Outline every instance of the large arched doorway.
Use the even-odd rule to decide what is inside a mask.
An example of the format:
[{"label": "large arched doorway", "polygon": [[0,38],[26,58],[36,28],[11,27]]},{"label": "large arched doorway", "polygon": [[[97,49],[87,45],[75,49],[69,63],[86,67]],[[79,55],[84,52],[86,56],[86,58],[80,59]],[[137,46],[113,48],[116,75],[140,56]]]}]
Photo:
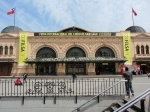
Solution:
[{"label": "large arched doorway", "polygon": [[[66,74],[68,75],[72,75],[70,74],[75,73],[77,75],[85,75],[86,73],[86,63],[84,62],[69,62],[71,63],[66,63]],[[72,47],[74,48],[69,49],[66,54],[66,57],[73,57],[77,58],[80,57],[86,57],[85,53],[81,48],[77,47]]]},{"label": "large arched doorway", "polygon": [[[56,63],[46,62],[42,62],[40,63],[36,63],[36,75],[56,75]],[[36,57],[37,59],[42,58],[56,58],[56,54],[54,50],[48,47],[43,47],[45,48],[42,48],[37,52]]]},{"label": "large arched doorway", "polygon": [[[96,65],[95,71],[97,75],[108,74],[115,74],[115,62],[98,62],[94,65]],[[102,47],[100,48],[96,51],[95,57],[103,57],[108,58],[115,57],[115,55],[113,51],[111,51],[113,50],[107,47]]]}]

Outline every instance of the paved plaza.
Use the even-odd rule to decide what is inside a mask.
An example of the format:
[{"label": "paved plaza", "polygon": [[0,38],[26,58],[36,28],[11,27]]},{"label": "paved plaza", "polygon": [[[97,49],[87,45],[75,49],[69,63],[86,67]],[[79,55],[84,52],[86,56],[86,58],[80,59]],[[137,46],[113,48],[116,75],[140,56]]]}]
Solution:
[{"label": "paved plaza", "polygon": [[146,77],[134,77],[133,82],[133,87],[135,92],[135,96],[139,95],[141,93],[150,88],[150,78],[149,78],[145,76]]},{"label": "paved plaza", "polygon": [[[146,90],[150,88],[150,78],[149,78],[145,76],[146,77],[134,77],[133,83],[133,87],[135,92],[135,97],[137,96]],[[150,95],[146,97],[145,103],[146,111],[149,111],[147,110],[148,108],[149,107],[150,107],[149,101],[150,99]],[[130,97],[133,98],[134,98],[134,97]],[[137,102],[139,103],[141,102]],[[141,104],[137,104],[139,105]]]}]

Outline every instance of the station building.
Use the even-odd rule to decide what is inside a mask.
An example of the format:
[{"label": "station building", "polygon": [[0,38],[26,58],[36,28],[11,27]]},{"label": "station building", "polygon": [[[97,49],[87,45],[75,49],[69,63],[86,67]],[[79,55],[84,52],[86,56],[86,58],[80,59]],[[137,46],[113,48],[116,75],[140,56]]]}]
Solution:
[{"label": "station building", "polygon": [[150,68],[150,33],[147,33],[142,27],[136,26],[132,26],[128,28],[124,31],[114,32],[91,32],[81,28],[75,27],[71,27],[61,30],[57,32],[36,32],[24,31],[20,28],[16,26],[8,26],[1,31],[0,36],[0,76],[23,75],[21,74],[27,73],[34,76],[61,76],[70,75],[74,73],[78,75],[114,75],[121,74],[124,66],[129,66],[133,69],[140,69],[143,74],[149,72]]}]

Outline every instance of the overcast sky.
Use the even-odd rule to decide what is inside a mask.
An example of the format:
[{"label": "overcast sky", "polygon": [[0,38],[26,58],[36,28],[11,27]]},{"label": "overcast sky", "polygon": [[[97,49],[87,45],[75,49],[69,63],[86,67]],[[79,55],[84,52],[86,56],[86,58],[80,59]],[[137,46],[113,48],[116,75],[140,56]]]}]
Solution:
[{"label": "overcast sky", "polygon": [[69,27],[74,26],[90,31],[95,32],[115,32],[122,31],[133,25],[132,18],[132,6],[135,11],[136,11],[137,15],[138,16],[134,16],[134,22],[136,26],[140,26],[144,28],[147,32],[150,32],[150,0],[0,0],[0,31],[4,28],[8,26],[13,26],[14,24],[14,15],[7,15],[7,11],[15,7],[16,9],[15,19],[16,25],[26,31],[39,32],[56,32]]}]

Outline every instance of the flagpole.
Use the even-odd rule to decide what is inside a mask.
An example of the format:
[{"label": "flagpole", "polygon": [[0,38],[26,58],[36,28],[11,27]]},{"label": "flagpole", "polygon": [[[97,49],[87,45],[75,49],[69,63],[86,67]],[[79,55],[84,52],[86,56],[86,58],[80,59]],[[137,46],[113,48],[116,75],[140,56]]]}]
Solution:
[{"label": "flagpole", "polygon": [[14,29],[15,27],[15,20],[16,8],[14,8]]},{"label": "flagpole", "polygon": [[16,8],[13,9],[15,10],[14,17],[14,27],[15,25],[15,20]]},{"label": "flagpole", "polygon": [[134,23],[133,12],[133,7],[132,10],[132,19],[133,25],[134,27]]}]

